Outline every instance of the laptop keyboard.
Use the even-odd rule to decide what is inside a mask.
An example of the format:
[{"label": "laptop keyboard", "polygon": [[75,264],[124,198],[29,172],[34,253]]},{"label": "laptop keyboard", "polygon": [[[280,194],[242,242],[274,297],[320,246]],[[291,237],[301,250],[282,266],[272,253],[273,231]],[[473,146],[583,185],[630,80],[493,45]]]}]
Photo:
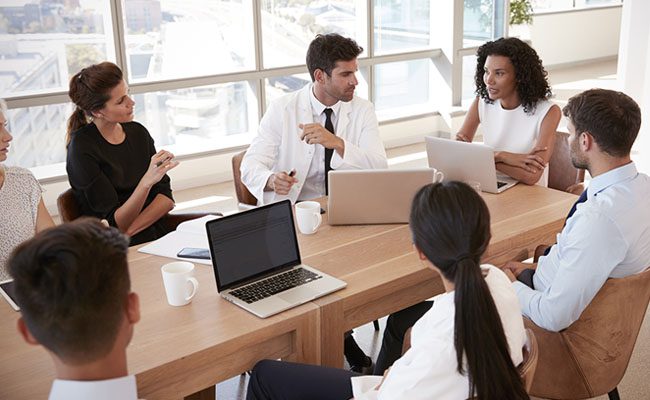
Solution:
[{"label": "laptop keyboard", "polygon": [[320,279],[322,276],[303,268],[296,268],[281,274],[276,275],[241,288],[231,291],[230,294],[250,304],[286,290]]},{"label": "laptop keyboard", "polygon": [[500,188],[508,184],[507,182],[499,181],[497,181],[497,188]]}]

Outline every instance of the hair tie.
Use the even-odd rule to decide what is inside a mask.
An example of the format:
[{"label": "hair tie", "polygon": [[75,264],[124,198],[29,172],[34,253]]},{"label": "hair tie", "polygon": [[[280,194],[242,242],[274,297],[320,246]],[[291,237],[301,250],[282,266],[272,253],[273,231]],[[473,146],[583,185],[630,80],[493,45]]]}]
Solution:
[{"label": "hair tie", "polygon": [[461,254],[460,256],[455,259],[455,263],[457,264],[467,259],[473,260],[474,257],[470,254]]}]

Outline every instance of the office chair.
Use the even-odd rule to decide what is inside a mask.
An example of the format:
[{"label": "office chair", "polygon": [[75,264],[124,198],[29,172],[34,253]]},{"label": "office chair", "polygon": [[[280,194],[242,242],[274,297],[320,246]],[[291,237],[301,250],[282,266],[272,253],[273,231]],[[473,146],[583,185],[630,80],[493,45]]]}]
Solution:
[{"label": "office chair", "polygon": [[525,319],[525,325],[533,331],[539,344],[539,359],[530,394],[534,396],[549,399],[587,399],[608,393],[610,400],[619,400],[617,387],[626,371],[642,323],[650,300],[650,268],[641,273],[623,278],[608,279],[577,321],[567,328],[559,332],[550,332],[539,327],[529,320]]},{"label": "office chair", "polygon": [[570,149],[568,141],[569,134],[564,132],[555,132],[555,143],[553,153],[549,161],[548,187],[558,190],[580,195],[584,189],[583,185],[585,173],[585,169],[578,169],[573,166],[570,155]]},{"label": "office chair", "polygon": [[236,196],[239,203],[251,205],[257,205],[257,199],[251,193],[241,180],[241,173],[240,169],[242,161],[247,151],[245,150],[236,154],[232,158],[232,164],[233,180],[235,188]]}]

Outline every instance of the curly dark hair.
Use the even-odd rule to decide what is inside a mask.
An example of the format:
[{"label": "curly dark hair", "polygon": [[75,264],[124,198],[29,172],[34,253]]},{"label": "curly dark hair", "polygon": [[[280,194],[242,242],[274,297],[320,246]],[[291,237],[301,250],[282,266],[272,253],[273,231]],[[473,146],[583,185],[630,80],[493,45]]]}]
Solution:
[{"label": "curly dark hair", "polygon": [[526,113],[531,114],[535,111],[536,105],[539,100],[548,99],[553,95],[547,79],[547,72],[544,68],[541,60],[535,50],[524,42],[517,38],[510,37],[488,42],[479,47],[477,54],[477,60],[475,78],[476,89],[475,94],[480,97],[486,102],[491,104],[486,85],[483,79],[485,62],[489,55],[495,55],[508,57],[514,67],[516,76],[516,90]]},{"label": "curly dark hair", "polygon": [[344,37],[336,33],[320,34],[310,43],[306,57],[306,64],[308,68],[311,79],[315,81],[314,72],[317,69],[321,69],[330,77],[337,61],[350,61],[355,59],[363,52],[363,48],[361,47],[352,39]]}]

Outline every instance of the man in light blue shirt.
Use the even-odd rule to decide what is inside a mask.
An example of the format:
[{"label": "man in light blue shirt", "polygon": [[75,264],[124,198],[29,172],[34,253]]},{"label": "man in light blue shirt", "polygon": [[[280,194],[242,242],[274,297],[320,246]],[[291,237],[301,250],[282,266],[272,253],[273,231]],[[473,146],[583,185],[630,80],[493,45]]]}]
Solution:
[{"label": "man in light blue shirt", "polygon": [[572,97],[562,112],[569,118],[571,157],[574,167],[587,169],[593,178],[586,192],[586,201],[577,205],[575,213],[569,217],[554,246],[531,267],[535,269],[532,288],[514,279],[527,269],[532,265],[511,261],[503,267],[511,278],[522,307],[522,313],[540,327],[553,331],[565,329],[578,319],[608,278],[621,278],[642,272],[650,266],[650,208],[647,203],[650,196],[650,177],[638,172],[630,157],[630,151],[638,133],[641,121],[640,109],[632,99],[623,93],[600,89],[592,89]]}]

